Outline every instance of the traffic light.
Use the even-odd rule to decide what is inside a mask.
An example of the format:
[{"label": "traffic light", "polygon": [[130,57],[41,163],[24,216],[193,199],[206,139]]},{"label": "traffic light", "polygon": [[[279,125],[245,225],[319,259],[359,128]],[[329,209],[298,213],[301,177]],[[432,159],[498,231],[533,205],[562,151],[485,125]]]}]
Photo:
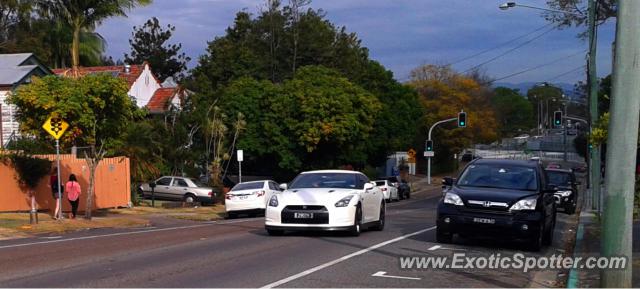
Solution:
[{"label": "traffic light", "polygon": [[52,118],[50,122],[51,124],[51,130],[57,133],[62,130],[62,123],[61,119],[57,118]]},{"label": "traffic light", "polygon": [[558,127],[562,125],[562,120],[563,116],[562,115],[562,111],[555,111],[554,114],[554,118],[553,122],[554,126]]},{"label": "traffic light", "polygon": [[426,143],[425,151],[433,151],[433,141],[431,140],[427,140]]},{"label": "traffic light", "polygon": [[466,116],[467,116],[465,111],[464,113],[463,111],[458,113],[458,127],[462,128],[466,127],[467,123]]}]

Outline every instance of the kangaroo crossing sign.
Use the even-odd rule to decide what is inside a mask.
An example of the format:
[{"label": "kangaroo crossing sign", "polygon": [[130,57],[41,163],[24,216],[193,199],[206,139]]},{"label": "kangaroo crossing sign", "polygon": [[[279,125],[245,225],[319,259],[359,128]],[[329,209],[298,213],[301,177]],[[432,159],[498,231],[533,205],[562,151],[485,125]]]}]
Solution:
[{"label": "kangaroo crossing sign", "polygon": [[60,139],[60,138],[69,126],[67,122],[60,118],[54,117],[49,117],[42,127],[51,135],[57,140]]}]

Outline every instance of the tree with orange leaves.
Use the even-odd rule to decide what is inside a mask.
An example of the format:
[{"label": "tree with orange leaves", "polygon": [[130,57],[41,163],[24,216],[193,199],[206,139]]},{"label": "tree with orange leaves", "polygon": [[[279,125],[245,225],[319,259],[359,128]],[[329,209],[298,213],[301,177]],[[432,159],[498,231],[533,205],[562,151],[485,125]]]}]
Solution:
[{"label": "tree with orange leaves", "polygon": [[421,103],[424,107],[426,112],[423,121],[422,137],[426,140],[428,128],[436,122],[445,119],[456,117],[459,111],[464,110],[467,114],[467,128],[458,128],[455,122],[444,124],[434,131],[432,137],[434,141],[435,161],[443,165],[450,164],[453,154],[460,153],[465,149],[476,143],[489,143],[495,141],[498,136],[498,125],[490,100],[492,93],[490,88],[479,84],[476,80],[457,73],[448,66],[424,65],[412,70],[409,85],[418,91]]}]

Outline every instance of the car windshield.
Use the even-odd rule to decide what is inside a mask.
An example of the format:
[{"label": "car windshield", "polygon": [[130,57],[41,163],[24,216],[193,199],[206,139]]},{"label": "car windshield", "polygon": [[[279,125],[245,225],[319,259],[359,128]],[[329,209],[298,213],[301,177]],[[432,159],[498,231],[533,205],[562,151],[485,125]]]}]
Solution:
[{"label": "car windshield", "polygon": [[571,177],[569,173],[553,171],[547,171],[548,182],[553,185],[560,186],[569,186],[571,181]]},{"label": "car windshield", "polygon": [[520,190],[537,190],[537,175],[535,169],[528,167],[517,166],[502,164],[475,164],[468,167],[464,172],[457,183],[459,186],[472,187],[481,187]]},{"label": "car windshield", "polygon": [[251,183],[240,183],[233,187],[231,191],[251,190],[253,190],[262,189],[264,185],[263,182],[253,182]]},{"label": "car windshield", "polygon": [[356,174],[350,173],[309,173],[307,174],[301,174],[295,178],[291,184],[290,189],[308,188],[337,188],[356,189]]},{"label": "car windshield", "polygon": [[378,186],[382,186],[386,185],[385,181],[375,181],[377,187]]}]

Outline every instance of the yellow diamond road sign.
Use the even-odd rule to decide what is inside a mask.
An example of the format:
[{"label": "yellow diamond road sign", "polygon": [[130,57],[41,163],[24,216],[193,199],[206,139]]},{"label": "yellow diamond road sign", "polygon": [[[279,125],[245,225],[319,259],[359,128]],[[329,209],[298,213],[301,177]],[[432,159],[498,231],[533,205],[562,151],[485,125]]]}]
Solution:
[{"label": "yellow diamond road sign", "polygon": [[51,135],[56,139],[56,140],[60,138],[69,126],[67,122],[60,118],[54,117],[49,117],[42,127]]}]

